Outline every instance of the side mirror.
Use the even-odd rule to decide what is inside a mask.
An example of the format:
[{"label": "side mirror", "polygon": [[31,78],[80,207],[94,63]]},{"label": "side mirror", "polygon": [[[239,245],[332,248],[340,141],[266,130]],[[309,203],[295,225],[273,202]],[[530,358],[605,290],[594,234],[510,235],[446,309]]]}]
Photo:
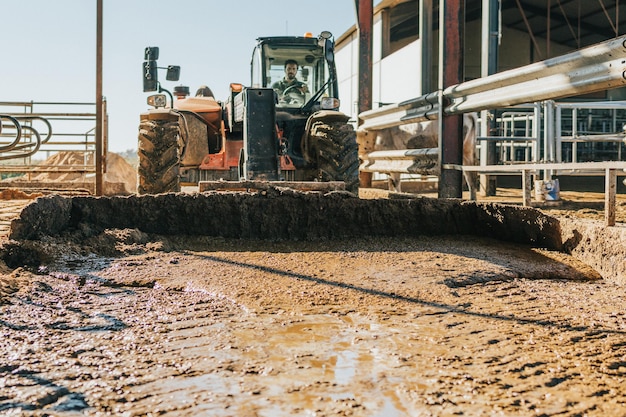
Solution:
[{"label": "side mirror", "polygon": [[331,32],[329,31],[322,31],[319,36],[319,39],[331,39],[333,36]]},{"label": "side mirror", "polygon": [[158,60],[159,56],[159,48],[157,47],[146,47],[145,49],[144,56],[144,60],[149,61],[154,61]]},{"label": "side mirror", "polygon": [[180,77],[180,66],[173,66],[171,65],[167,67],[167,69],[166,80],[171,81],[178,81]]},{"label": "side mirror", "polygon": [[334,62],[334,43],[331,39],[327,39],[326,38],[324,47],[325,57],[328,63],[329,62]]},{"label": "side mirror", "polygon": [[149,60],[143,62],[143,91],[146,92],[153,91],[157,91],[158,89],[157,62],[153,60]]}]

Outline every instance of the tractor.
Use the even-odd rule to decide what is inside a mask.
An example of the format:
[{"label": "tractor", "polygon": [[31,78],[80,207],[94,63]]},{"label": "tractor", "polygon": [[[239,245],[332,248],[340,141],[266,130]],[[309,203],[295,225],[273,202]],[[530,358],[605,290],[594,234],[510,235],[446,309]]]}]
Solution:
[{"label": "tractor", "polygon": [[[252,54],[250,87],[231,82],[228,97],[223,101],[217,101],[209,87],[202,86],[193,97],[189,93],[189,88],[181,85],[174,87],[174,94],[163,88],[158,80],[157,64],[159,47],[146,47],[143,65],[144,92],[158,92],[146,98],[151,109],[140,115],[138,150],[138,194],[155,194],[180,191],[182,186],[192,186],[209,182],[274,182],[287,184],[306,183],[335,183],[350,193],[358,194],[358,152],[355,133],[348,116],[339,111],[338,84],[334,56],[334,41],[330,32],[322,32],[317,38],[310,35],[258,38]],[[284,76],[287,61],[297,63],[297,77],[300,88],[289,88],[283,91],[273,88]],[[166,80],[179,81],[180,67],[168,65]]]}]

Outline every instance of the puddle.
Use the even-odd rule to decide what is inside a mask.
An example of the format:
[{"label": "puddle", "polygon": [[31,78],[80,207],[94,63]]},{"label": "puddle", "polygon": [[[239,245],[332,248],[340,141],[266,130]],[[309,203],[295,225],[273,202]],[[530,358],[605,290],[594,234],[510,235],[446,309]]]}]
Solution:
[{"label": "puddle", "polygon": [[338,352],[337,357],[335,364],[334,370],[335,378],[335,383],[342,385],[348,385],[352,379],[355,375],[358,364],[358,356],[356,352],[349,350]]}]

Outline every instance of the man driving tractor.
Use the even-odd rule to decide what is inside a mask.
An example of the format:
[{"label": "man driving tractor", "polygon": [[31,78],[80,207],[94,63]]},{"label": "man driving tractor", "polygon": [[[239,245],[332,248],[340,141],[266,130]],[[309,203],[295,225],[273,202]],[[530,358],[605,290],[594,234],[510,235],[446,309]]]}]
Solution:
[{"label": "man driving tractor", "polygon": [[299,68],[297,61],[289,58],[284,65],[285,75],[283,79],[274,83],[272,87],[277,93],[280,99],[291,91],[303,95],[308,92],[307,85],[303,82],[299,81],[296,77]]}]

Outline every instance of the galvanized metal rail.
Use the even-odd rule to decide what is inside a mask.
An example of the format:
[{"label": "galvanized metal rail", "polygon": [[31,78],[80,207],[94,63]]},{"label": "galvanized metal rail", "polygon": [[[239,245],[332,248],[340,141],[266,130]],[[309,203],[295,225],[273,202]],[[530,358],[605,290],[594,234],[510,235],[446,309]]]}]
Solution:
[{"label": "galvanized metal rail", "polygon": [[426,175],[438,175],[440,171],[438,164],[438,158],[439,152],[438,148],[424,148],[420,149],[397,150],[375,151],[367,155],[368,159],[361,164],[360,170],[365,172],[404,173]]},{"label": "galvanized metal rail", "polygon": [[[22,127],[18,120],[14,117],[10,115],[6,114],[0,114],[0,135],[9,137],[14,136],[14,138],[8,143],[4,145],[0,145],[0,152],[9,151],[13,149],[20,142],[22,138]],[[6,131],[7,128],[11,129],[15,129],[14,135],[9,135],[1,132]],[[8,121],[12,124],[4,124],[3,119]]]},{"label": "galvanized metal rail", "polygon": [[[436,119],[444,115],[451,115],[477,111],[505,108],[528,103],[554,99],[626,86],[626,35],[569,54],[451,86],[441,91],[429,93],[417,98],[360,113],[359,117],[363,122],[359,128],[361,132],[372,132],[399,125]],[[424,155],[403,150],[394,153],[382,154],[376,152],[368,154],[367,159],[361,166],[363,172],[410,173],[410,169],[423,162]],[[544,164],[536,163],[526,170],[517,165],[503,169],[502,165],[485,165],[478,167],[468,167],[446,164],[443,168],[478,172],[485,174],[491,172],[514,171],[565,170],[574,169],[572,163]],[[599,169],[588,165],[577,165],[576,169],[583,171]],[[546,143],[548,155],[555,155],[554,144]],[[434,148],[425,152],[432,161],[438,150]],[[506,140],[516,140],[507,136]],[[483,140],[494,140],[487,138],[479,138]]]},{"label": "galvanized metal rail", "polygon": [[[449,115],[508,107],[515,105],[588,93],[626,86],[626,35],[618,38],[554,58],[447,87],[442,91],[432,92],[419,97],[396,104],[392,104],[360,113],[359,118],[364,122],[359,128],[363,130],[377,130],[408,123],[436,119],[440,114]],[[439,95],[441,95],[444,108],[439,108]]]},{"label": "galvanized metal rail", "polygon": [[[32,179],[34,175],[45,174],[77,174],[86,175],[104,172],[104,167],[98,167],[96,161],[95,121],[96,113],[90,110],[96,105],[92,103],[32,102],[0,102],[0,118],[2,125],[0,132],[0,173],[5,175],[14,174],[22,174],[23,179],[12,184],[21,188],[40,188],[47,185]],[[76,153],[84,155],[78,159],[57,164],[44,164],[42,160],[61,152]],[[54,181],[54,188],[85,189],[85,184],[94,180],[85,178],[84,182]]]}]

